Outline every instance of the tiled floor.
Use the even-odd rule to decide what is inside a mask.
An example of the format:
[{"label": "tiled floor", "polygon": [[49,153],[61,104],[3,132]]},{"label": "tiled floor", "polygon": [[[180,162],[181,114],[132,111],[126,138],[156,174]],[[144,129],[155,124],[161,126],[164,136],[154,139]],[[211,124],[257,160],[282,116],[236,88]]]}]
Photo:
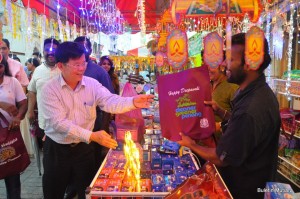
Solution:
[{"label": "tiled floor", "polygon": [[[42,176],[39,176],[39,170],[38,172],[37,162],[35,158],[31,158],[31,163],[27,169],[21,174],[21,198],[24,199],[41,199],[43,198],[42,187]],[[4,180],[0,180],[0,199],[6,199],[6,190]],[[41,160],[42,162],[42,158],[41,156]]]}]

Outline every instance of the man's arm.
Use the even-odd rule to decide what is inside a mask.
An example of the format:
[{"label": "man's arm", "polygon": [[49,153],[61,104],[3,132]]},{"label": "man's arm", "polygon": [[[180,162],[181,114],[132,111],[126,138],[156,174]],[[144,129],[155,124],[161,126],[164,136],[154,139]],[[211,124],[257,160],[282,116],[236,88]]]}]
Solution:
[{"label": "man's arm", "polygon": [[201,146],[197,144],[196,143],[196,142],[189,137],[180,133],[181,137],[182,135],[182,140],[178,141],[179,144],[183,146],[185,146],[189,148],[204,159],[209,161],[214,164],[218,166],[226,166],[226,162],[225,164],[218,156],[216,152],[216,148],[210,148]]},{"label": "man's arm", "polygon": [[32,123],[33,123],[35,119],[35,115],[34,110],[37,100],[36,99],[36,93],[32,92],[33,91],[28,91],[28,116],[27,116],[31,124]]}]

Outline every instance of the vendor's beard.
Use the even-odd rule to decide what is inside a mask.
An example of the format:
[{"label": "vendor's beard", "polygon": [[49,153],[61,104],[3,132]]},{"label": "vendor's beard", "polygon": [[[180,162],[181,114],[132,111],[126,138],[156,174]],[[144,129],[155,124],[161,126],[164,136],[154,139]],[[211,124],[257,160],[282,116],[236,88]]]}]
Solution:
[{"label": "vendor's beard", "polygon": [[[45,58],[46,63],[51,66],[54,66],[56,63],[55,59],[55,55],[53,54],[48,54]],[[48,58],[49,56],[53,56],[54,57],[54,61],[52,62],[50,62]]]}]

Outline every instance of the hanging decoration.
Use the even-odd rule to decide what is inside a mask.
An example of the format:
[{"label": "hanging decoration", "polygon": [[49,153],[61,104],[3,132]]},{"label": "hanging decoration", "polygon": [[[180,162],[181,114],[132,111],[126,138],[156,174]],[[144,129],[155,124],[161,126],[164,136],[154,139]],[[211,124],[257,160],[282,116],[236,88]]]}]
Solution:
[{"label": "hanging decoration", "polygon": [[42,34],[40,36],[40,45],[41,45],[40,47],[41,51],[44,47],[44,41],[46,38],[45,39],[46,35],[46,19],[47,21],[46,16],[44,13],[41,17],[41,26]]},{"label": "hanging decoration", "polygon": [[157,67],[162,67],[164,64],[164,60],[165,54],[164,53],[159,51],[159,52],[156,53],[155,59],[155,63]]},{"label": "hanging decoration", "polygon": [[68,11],[66,8],[66,22],[65,29],[66,37],[67,41],[70,41],[70,34],[71,30],[70,32],[70,27],[68,19]]},{"label": "hanging decoration", "polygon": [[284,35],[283,28],[283,22],[284,24],[282,17],[276,17],[276,22],[272,31],[273,45],[273,51],[275,58],[280,60],[282,59],[283,51],[283,33]]},{"label": "hanging decoration", "polygon": [[[76,23],[73,24],[72,29],[72,37],[74,41],[77,37],[77,30]],[[74,21],[75,23],[75,14],[73,11],[74,17]]]},{"label": "hanging decoration", "polygon": [[12,16],[13,18],[12,9],[11,1],[10,0],[6,0],[6,9],[8,18],[6,19],[8,19],[8,23],[7,23],[11,32],[13,32],[13,23]]},{"label": "hanging decoration", "polygon": [[[87,22],[86,26],[92,27],[91,26],[95,27],[97,31],[101,31],[101,32],[109,34],[114,33],[120,34],[124,32],[123,28],[125,20],[119,10],[116,6],[115,0],[89,0],[88,2],[86,1],[81,1],[81,7],[79,8],[81,11],[81,15],[83,18],[87,18]],[[140,7],[140,9],[144,9],[144,7]],[[142,17],[142,14],[138,16]],[[136,11],[140,11],[139,9]],[[144,14],[143,17],[144,19]]]},{"label": "hanging decoration", "polygon": [[204,60],[205,64],[209,65],[209,67],[213,68],[217,68],[223,61],[223,39],[217,32],[213,32],[204,37]]},{"label": "hanging decoration", "polygon": [[[270,20],[271,18],[271,14],[272,13],[268,12],[269,11],[268,7],[268,3],[265,8],[267,14],[266,19],[266,39],[270,47],[270,28],[271,24]],[[270,63],[266,70],[267,70],[266,75],[266,80],[269,85],[270,85],[271,81],[271,63]]]},{"label": "hanging decoration", "polygon": [[232,41],[231,43],[232,35],[232,28],[230,20],[228,18],[226,25],[226,59],[227,67],[230,67],[231,63],[231,47]]},{"label": "hanging decoration", "polygon": [[64,41],[63,32],[63,27],[62,22],[60,18],[59,9],[60,11],[60,5],[58,0],[57,9],[57,18],[59,30],[59,38],[62,43]]},{"label": "hanging decoration", "polygon": [[250,28],[250,29],[246,34],[245,56],[245,58],[246,64],[248,64],[251,70],[256,70],[260,67],[264,60],[264,33],[259,27],[255,26],[254,26]]},{"label": "hanging decoration", "polygon": [[294,27],[293,21],[295,9],[294,11],[294,5],[292,2],[290,5],[290,20],[288,28],[289,35],[288,48],[287,57],[288,61],[287,68],[287,79],[286,83],[285,94],[289,102],[291,99],[290,91],[291,83],[291,71],[292,65],[291,67],[292,57],[292,47],[293,37]]},{"label": "hanging decoration", "polygon": [[30,7],[27,7],[27,43],[30,43],[32,39],[32,11]]},{"label": "hanging decoration", "polygon": [[137,15],[139,26],[141,30],[142,35],[145,35],[146,33],[145,18],[145,4],[144,6],[145,0],[138,0],[137,7]]},{"label": "hanging decoration", "polygon": [[167,38],[167,58],[169,63],[173,68],[175,70],[181,69],[187,61],[188,60],[188,56],[187,37],[186,33],[178,29],[175,29],[171,32],[170,32]]}]

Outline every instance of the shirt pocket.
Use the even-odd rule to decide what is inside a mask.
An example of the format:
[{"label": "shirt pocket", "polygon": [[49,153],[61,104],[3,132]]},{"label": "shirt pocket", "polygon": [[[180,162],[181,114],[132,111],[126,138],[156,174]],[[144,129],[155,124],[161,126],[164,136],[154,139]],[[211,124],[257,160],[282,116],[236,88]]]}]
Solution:
[{"label": "shirt pocket", "polygon": [[87,120],[94,120],[96,117],[96,107],[94,106],[85,105],[85,116]]}]

